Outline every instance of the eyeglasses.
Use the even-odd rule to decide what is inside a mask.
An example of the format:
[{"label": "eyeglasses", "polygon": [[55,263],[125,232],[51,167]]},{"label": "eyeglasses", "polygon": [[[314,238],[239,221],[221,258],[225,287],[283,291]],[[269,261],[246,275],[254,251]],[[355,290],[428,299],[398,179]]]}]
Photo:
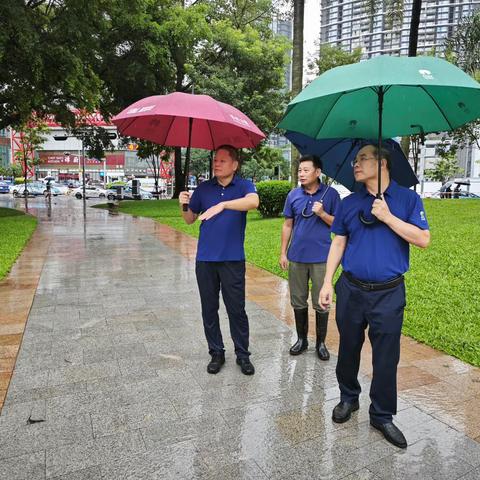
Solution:
[{"label": "eyeglasses", "polygon": [[376,157],[372,156],[368,156],[370,157],[362,157],[353,159],[350,163],[353,168],[357,163],[363,163],[367,161],[368,160],[377,160]]}]

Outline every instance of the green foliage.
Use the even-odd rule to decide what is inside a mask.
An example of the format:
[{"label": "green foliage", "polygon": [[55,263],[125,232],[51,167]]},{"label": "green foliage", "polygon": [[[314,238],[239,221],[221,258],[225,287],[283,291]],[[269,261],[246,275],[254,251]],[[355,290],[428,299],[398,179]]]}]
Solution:
[{"label": "green foliage", "polygon": [[[407,290],[407,302],[403,332],[417,340],[480,367],[480,325],[478,321],[480,306],[477,277],[480,270],[480,252],[475,239],[480,238],[480,200],[425,200],[425,206],[432,234],[432,245],[426,250],[411,248],[411,268],[406,276]],[[287,274],[279,268],[280,236],[283,219],[264,219],[255,211],[248,214],[245,248],[248,261],[286,279]],[[136,215],[149,217],[198,238],[199,222],[187,226],[181,217],[178,201],[170,200],[153,201],[120,202],[120,211]]]},{"label": "green foliage", "polygon": [[443,183],[452,177],[456,175],[460,175],[463,171],[458,165],[457,158],[453,152],[445,152],[440,158],[437,162],[434,168],[425,170],[425,176],[429,179],[435,181],[439,181]]},{"label": "green foliage", "polygon": [[[446,44],[445,59],[459,67],[478,81],[480,81],[480,12],[477,12],[469,17],[465,18],[455,30],[452,36],[446,40]],[[449,134],[453,141],[453,152],[470,144],[476,144],[480,149],[480,121],[477,120],[455,130]]]},{"label": "green foliage", "polygon": [[286,198],[291,188],[289,181],[264,181],[256,184],[257,191],[260,200],[260,204],[258,209],[261,215],[266,218],[278,217],[283,210]]},{"label": "green foliage", "polygon": [[282,179],[288,179],[289,173],[289,166],[288,161],[284,158],[281,150],[279,149],[270,147],[266,145],[262,145],[251,154],[245,155],[242,161],[242,175],[246,178],[250,178],[255,181],[274,178],[274,171],[275,167],[280,168],[280,175]]},{"label": "green foliage", "polygon": [[0,280],[4,278],[10,270],[16,259],[23,249],[35,229],[37,222],[36,218],[16,210],[4,208],[0,208],[0,216],[1,222],[0,235],[0,244],[2,247],[0,250]]},{"label": "green foliage", "polygon": [[[25,183],[25,181],[24,177],[15,177],[14,182],[15,185],[21,184]],[[31,182],[34,180],[30,179],[27,179],[27,183]]]},{"label": "green foliage", "polygon": [[319,57],[316,61],[317,73],[319,75],[333,68],[340,66],[356,63],[360,61],[362,54],[362,49],[359,47],[355,48],[351,54],[340,47],[325,44],[320,47]]},{"label": "green foliage", "polygon": [[22,169],[20,165],[16,164],[10,164],[12,165],[4,166],[0,166],[0,176],[15,177],[19,177],[22,173]]},{"label": "green foliage", "polygon": [[30,1],[10,0],[1,0],[0,5],[0,17],[2,21],[0,32],[0,70],[2,77],[0,95],[0,128],[10,125],[17,127],[22,124],[35,112],[40,116],[46,113],[54,113],[66,121],[72,121],[73,117],[70,113],[70,107],[86,108],[92,110],[98,105],[101,89],[101,84],[96,65],[101,53],[101,40],[108,22],[104,0],[90,0],[86,2],[67,0],[60,2],[45,0]]}]

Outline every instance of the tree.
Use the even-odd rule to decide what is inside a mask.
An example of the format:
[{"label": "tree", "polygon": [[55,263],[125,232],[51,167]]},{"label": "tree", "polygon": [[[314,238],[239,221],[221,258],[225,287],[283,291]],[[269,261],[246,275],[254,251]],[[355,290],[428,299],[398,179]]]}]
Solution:
[{"label": "tree", "polygon": [[480,12],[478,11],[471,16],[464,19],[455,30],[453,35],[446,40],[447,59],[458,66],[467,73],[478,80],[480,80]]},{"label": "tree", "polygon": [[[480,12],[476,12],[475,14],[463,20],[450,38],[446,40],[446,51],[445,56],[447,60],[459,67],[478,81],[480,81]],[[477,120],[469,123],[464,126],[454,130],[449,135],[452,140],[452,153],[455,153],[457,149],[462,149],[474,143],[480,150],[480,121]]]},{"label": "tree", "polygon": [[42,118],[35,116],[31,116],[29,120],[19,127],[19,144],[20,148],[15,154],[17,162],[19,162],[23,167],[25,202],[27,205],[27,197],[26,193],[27,189],[27,183],[28,173],[37,162],[35,155],[36,152],[41,149],[46,137],[48,130],[47,124],[43,120]]},{"label": "tree", "polygon": [[419,27],[421,12],[422,4],[422,0],[413,0],[412,4],[411,17],[409,36],[409,48],[408,57],[414,57],[417,55],[418,37]]},{"label": "tree", "polygon": [[456,157],[454,153],[449,152],[441,155],[434,168],[425,170],[425,174],[426,178],[434,181],[438,181],[442,182],[442,184],[452,177],[458,174],[462,174],[463,170],[459,168],[458,163]]},{"label": "tree", "polygon": [[[304,16],[304,0],[293,0],[293,38],[292,61],[292,85],[291,94],[292,98],[299,94],[303,87],[303,68]],[[296,148],[292,144],[291,157],[291,177],[292,185],[296,186],[298,182],[298,164],[299,154]]]},{"label": "tree", "polygon": [[160,195],[159,187],[160,169],[162,160],[169,158],[171,152],[171,148],[167,148],[163,146],[147,141],[139,141],[138,146],[137,156],[142,159],[145,159],[153,172],[155,188],[155,197],[158,199]]},{"label": "tree", "polygon": [[340,47],[325,44],[320,46],[319,57],[315,62],[317,69],[317,74],[319,75],[331,69],[336,67],[355,63],[359,62],[362,56],[362,49],[359,47],[355,48],[351,54]]},{"label": "tree", "polygon": [[[264,145],[255,150],[252,155],[244,156],[241,170],[244,177],[253,179],[256,181],[275,178],[277,180],[280,175],[280,179],[288,179],[289,173],[289,166],[288,161],[283,157],[282,150]],[[279,172],[275,173],[276,168],[278,168]]]},{"label": "tree", "polygon": [[108,22],[103,0],[91,0],[84,2],[73,0],[56,1],[52,0],[1,0],[0,5],[0,17],[2,21],[0,32],[0,121],[0,129],[10,125],[16,127],[25,125],[34,111],[39,116],[46,114],[54,114],[65,123],[74,122],[71,107],[83,108],[93,111],[98,105],[102,89],[102,82],[95,68],[95,60],[101,53],[100,42]]},{"label": "tree", "polygon": [[[272,130],[283,112],[286,101],[286,94],[280,90],[284,85],[284,70],[288,60],[287,53],[289,46],[285,39],[274,36],[269,26],[271,22],[272,1],[239,0],[220,3],[216,0],[205,0],[201,2],[195,2],[189,6],[173,8],[168,15],[164,15],[161,20],[161,29],[169,39],[168,54],[171,70],[175,72],[175,91],[193,91],[211,95],[218,100],[231,104],[245,113],[267,134]],[[182,170],[181,153],[180,149],[175,149],[175,169],[176,185],[174,197],[183,189],[184,179],[188,169],[186,164]]]}]

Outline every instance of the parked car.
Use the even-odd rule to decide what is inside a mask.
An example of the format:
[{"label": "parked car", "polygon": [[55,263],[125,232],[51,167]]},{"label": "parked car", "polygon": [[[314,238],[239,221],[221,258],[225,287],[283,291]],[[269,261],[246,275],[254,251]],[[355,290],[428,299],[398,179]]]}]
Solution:
[{"label": "parked car", "polygon": [[[135,199],[133,195],[132,190],[130,187],[125,187],[123,191],[123,194],[122,199],[125,200],[133,200]],[[149,200],[153,199],[153,195],[149,192],[143,189],[140,189],[140,196],[142,200]],[[108,200],[113,200],[117,198],[117,193],[115,189],[112,189],[107,191],[107,196]]]},{"label": "parked car", "polygon": [[[53,182],[52,183],[51,181],[50,186],[52,190],[52,194],[55,195],[59,194],[62,195],[66,194],[69,192],[69,188],[65,185],[59,183]],[[59,193],[54,193],[54,191],[56,191]]]},{"label": "parked car", "polygon": [[[85,190],[86,198],[104,198],[106,197],[108,192],[105,190],[98,187],[87,185],[86,184]],[[82,199],[83,197],[83,188],[81,185],[80,187],[73,190],[72,194],[78,199]]]},{"label": "parked car", "polygon": [[8,184],[5,182],[0,182],[0,193],[10,193],[10,191],[9,184]]},{"label": "parked car", "polygon": [[27,189],[25,190],[25,184],[20,185],[16,185],[12,193],[16,197],[21,197],[26,195],[29,196],[44,196],[45,187],[43,184],[35,183],[27,183]]}]

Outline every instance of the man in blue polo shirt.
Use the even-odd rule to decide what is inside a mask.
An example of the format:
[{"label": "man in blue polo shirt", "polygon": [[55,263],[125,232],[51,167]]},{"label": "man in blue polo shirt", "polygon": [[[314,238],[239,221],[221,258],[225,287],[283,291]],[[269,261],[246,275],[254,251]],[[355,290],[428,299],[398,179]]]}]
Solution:
[{"label": "man in blue polo shirt", "polygon": [[340,201],[338,192],[320,183],[322,164],[320,159],[314,155],[304,155],[299,160],[298,177],[301,187],[293,189],[287,196],[283,213],[285,217],[281,235],[281,253],[279,263],[284,270],[289,269],[289,281],[290,299],[294,312],[298,340],[290,349],[290,355],[299,355],[308,348],[308,306],[309,282],[312,282],[311,295],[316,317],[316,353],[321,360],[328,360],[330,356],[325,343],[329,312],[322,309],[318,302],[320,288],[325,274],[325,264],[331,242],[330,229],[334,219],[334,213]]},{"label": "man in blue polo shirt", "polygon": [[203,324],[211,358],[206,370],[212,374],[218,373],[225,362],[224,346],[219,321],[219,293],[221,289],[229,319],[230,329],[238,364],[245,375],[253,375],[254,367],[249,358],[249,326],[245,308],[245,265],[244,242],[247,211],[258,207],[259,199],[254,185],[249,181],[236,176],[239,166],[238,151],[227,144],[217,149],[213,162],[214,178],[201,183],[191,196],[186,192],[180,193],[179,200],[181,205],[188,204],[188,210],[182,212],[185,222],[190,225],[198,218],[201,222],[196,261],[196,275],[201,300]]},{"label": "man in blue polo shirt", "polygon": [[[400,352],[400,340],[404,309],[406,302],[403,274],[409,269],[409,244],[424,248],[430,244],[430,235],[423,205],[419,196],[413,191],[400,186],[390,178],[390,159],[388,151],[379,151],[375,145],[367,145],[359,151],[353,164],[355,180],[364,184],[362,189],[344,199],[337,210],[332,230],[335,235],[329,252],[324,283],[320,293],[320,303],[325,309],[331,304],[333,295],[332,280],[341,261],[343,272],[335,286],[337,296],[336,309],[336,319],[340,337],[340,342],[336,372],[341,394],[339,403],[333,410],[332,418],[334,422],[342,423],[350,419],[351,413],[359,408],[358,399],[361,389],[357,378],[361,351],[367,326],[372,349],[373,374],[370,391],[371,404],[369,409],[371,425],[380,431],[389,442],[401,448],[407,448],[407,442],[401,431],[392,423],[392,416],[396,414],[397,390],[396,375]],[[382,198],[375,198],[378,186],[378,156],[381,160]]]}]

